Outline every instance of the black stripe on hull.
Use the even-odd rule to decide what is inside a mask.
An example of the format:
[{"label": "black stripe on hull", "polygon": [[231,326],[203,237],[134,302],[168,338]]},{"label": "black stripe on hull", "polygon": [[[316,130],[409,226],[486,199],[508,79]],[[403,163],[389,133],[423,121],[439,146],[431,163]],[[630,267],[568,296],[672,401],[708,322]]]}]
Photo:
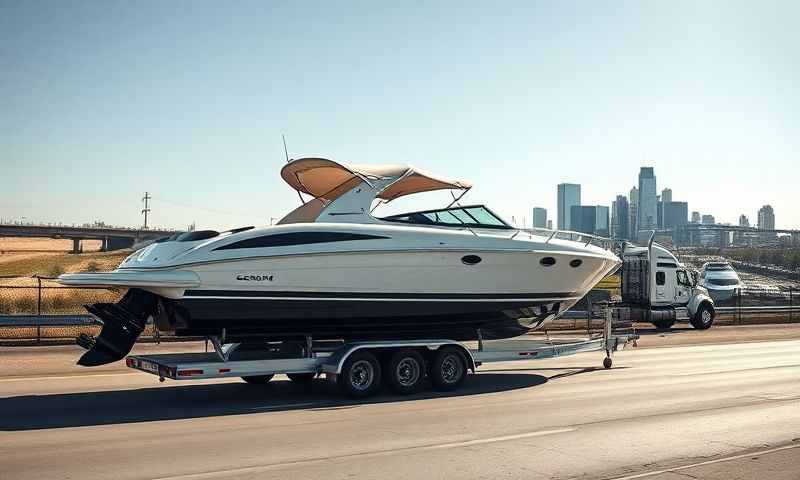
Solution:
[{"label": "black stripe on hull", "polygon": [[364,298],[410,300],[438,299],[449,300],[453,299],[476,300],[516,299],[565,299],[574,298],[580,296],[575,292],[533,293],[409,293],[345,292],[319,292],[297,291],[217,290],[185,290],[184,297],[208,297],[255,298],[314,298],[359,299]]},{"label": "black stripe on hull", "polygon": [[384,338],[417,339],[441,337],[456,340],[471,340],[477,338],[477,328],[486,339],[514,337],[525,333],[541,322],[566,308],[566,304],[557,300],[493,301],[486,302],[466,301],[435,302],[431,301],[321,300],[288,300],[186,298],[175,301],[177,307],[184,312],[185,324],[175,332],[180,335],[219,335],[224,327],[228,339],[266,338],[279,339],[309,335],[317,339],[340,338],[351,340]]}]

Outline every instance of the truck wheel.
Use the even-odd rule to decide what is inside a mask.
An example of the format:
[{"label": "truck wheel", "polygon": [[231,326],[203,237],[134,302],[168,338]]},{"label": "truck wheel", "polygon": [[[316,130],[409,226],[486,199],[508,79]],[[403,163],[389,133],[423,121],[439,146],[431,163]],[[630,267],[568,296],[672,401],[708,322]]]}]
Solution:
[{"label": "truck wheel", "polygon": [[425,362],[423,357],[417,350],[411,349],[402,349],[393,354],[388,363],[386,375],[389,387],[396,393],[402,395],[407,395],[415,393],[419,391],[424,380],[425,370]]},{"label": "truck wheel", "polygon": [[286,375],[292,382],[300,384],[308,384],[312,382],[316,377],[316,373],[290,373]]},{"label": "truck wheel", "polygon": [[273,377],[272,373],[268,375],[250,376],[245,376],[241,377],[246,383],[253,384],[265,384],[269,382]]},{"label": "truck wheel", "polygon": [[431,366],[431,380],[435,389],[443,391],[449,391],[454,390],[460,386],[466,378],[467,372],[467,367],[466,360],[463,353],[455,347],[447,346],[443,346],[437,352]]},{"label": "truck wheel", "polygon": [[353,398],[363,398],[372,395],[380,389],[381,371],[380,364],[374,355],[367,351],[356,351],[348,357],[343,366],[341,373],[337,376],[337,381],[343,393]]},{"label": "truck wheel", "polygon": [[702,330],[708,329],[712,326],[715,316],[713,309],[709,305],[704,303],[698,309],[698,310],[690,322],[695,329]]},{"label": "truck wheel", "polygon": [[665,330],[669,329],[673,326],[675,322],[670,320],[668,321],[655,321],[651,323],[656,327],[656,328]]}]

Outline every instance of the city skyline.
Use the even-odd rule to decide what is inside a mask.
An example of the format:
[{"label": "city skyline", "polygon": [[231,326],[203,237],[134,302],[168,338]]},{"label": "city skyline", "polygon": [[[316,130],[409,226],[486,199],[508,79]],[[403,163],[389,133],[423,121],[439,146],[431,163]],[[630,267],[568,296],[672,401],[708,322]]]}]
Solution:
[{"label": "city skyline", "polygon": [[[566,182],[582,183],[586,203],[605,205],[637,183],[632,177],[642,165],[655,167],[659,185],[671,187],[691,208],[713,213],[718,221],[735,223],[742,212],[753,218],[764,203],[775,207],[778,227],[800,227],[800,212],[791,180],[800,176],[799,71],[800,33],[794,24],[800,9],[795,1],[763,5],[744,2],[617,2],[606,4],[508,2],[502,9],[488,4],[395,6],[271,4],[246,0],[224,8],[203,1],[187,6],[163,2],[111,3],[14,2],[5,4],[0,20],[0,94],[5,102],[0,112],[1,218],[72,224],[99,220],[118,225],[142,225],[140,198],[148,191],[152,196],[149,224],[180,229],[196,220],[198,228],[223,229],[245,225],[264,225],[294,209],[300,201],[277,174],[285,161],[281,133],[286,135],[289,157],[319,156],[357,165],[409,163],[439,175],[475,182],[465,201],[487,204],[505,218],[531,221],[531,205],[557,211],[552,186]],[[447,205],[449,194],[391,203],[375,211],[388,214]]]}]

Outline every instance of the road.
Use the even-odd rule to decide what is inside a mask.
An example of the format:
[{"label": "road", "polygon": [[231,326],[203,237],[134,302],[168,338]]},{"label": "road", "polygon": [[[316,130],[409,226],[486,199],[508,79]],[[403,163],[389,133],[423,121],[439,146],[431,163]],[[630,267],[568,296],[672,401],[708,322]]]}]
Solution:
[{"label": "road", "polygon": [[[235,380],[158,383],[156,378],[116,364],[95,370],[79,369],[71,364],[80,352],[74,347],[0,348],[0,479],[144,479],[359,478],[521,478],[534,479],[643,478],[661,480],[692,478],[797,480],[800,476],[800,325],[715,328],[705,332],[686,330],[644,336],[640,348],[617,353],[613,370],[598,369],[602,356],[596,352],[557,359],[485,365],[458,394],[423,394],[405,399],[387,395],[363,403],[339,398],[333,386],[320,379],[309,390],[279,378],[268,386],[251,386]],[[175,350],[175,345],[137,346],[145,350]]]}]

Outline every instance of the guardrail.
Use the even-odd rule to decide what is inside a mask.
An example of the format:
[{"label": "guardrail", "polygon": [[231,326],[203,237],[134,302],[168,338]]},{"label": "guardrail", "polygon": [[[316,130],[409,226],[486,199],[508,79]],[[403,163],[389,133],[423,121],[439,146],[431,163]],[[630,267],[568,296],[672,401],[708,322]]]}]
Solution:
[{"label": "guardrail", "polygon": [[[717,313],[726,314],[735,314],[740,312],[745,313],[786,313],[797,314],[797,320],[800,321],[800,305],[786,305],[782,306],[744,306],[740,307],[732,306],[723,306],[714,308]],[[575,320],[584,320],[589,318],[589,312],[581,310],[569,310],[563,314],[560,318]],[[592,312],[591,319],[602,318],[597,312]]]}]

